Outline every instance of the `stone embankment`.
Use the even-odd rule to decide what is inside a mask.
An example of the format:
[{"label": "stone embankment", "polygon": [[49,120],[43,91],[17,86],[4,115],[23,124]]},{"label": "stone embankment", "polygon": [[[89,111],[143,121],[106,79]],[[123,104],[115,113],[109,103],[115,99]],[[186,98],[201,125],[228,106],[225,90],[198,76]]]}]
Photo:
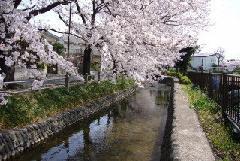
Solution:
[{"label": "stone embankment", "polygon": [[26,149],[31,147],[36,144],[51,136],[60,132],[66,127],[72,125],[77,122],[88,118],[97,113],[110,107],[110,105],[121,100],[135,92],[135,88],[130,88],[132,89],[127,89],[111,95],[100,98],[90,103],[85,106],[82,106],[76,109],[71,110],[62,113],[54,117],[51,117],[39,123],[29,125],[23,128],[19,128],[8,130],[0,130],[0,161],[3,160],[9,159],[9,158],[18,154]]}]

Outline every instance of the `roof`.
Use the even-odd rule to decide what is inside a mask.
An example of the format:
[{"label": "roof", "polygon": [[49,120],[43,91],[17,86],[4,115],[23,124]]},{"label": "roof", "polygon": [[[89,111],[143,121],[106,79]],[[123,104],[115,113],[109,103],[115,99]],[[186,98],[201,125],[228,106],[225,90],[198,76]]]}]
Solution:
[{"label": "roof", "polygon": [[59,40],[60,37],[56,36],[58,35],[55,35],[48,31],[45,31],[41,33],[44,34],[42,35],[53,38],[57,40]]},{"label": "roof", "polygon": [[[72,35],[70,35],[70,44],[84,44],[83,40],[81,40],[81,39],[76,37]],[[60,37],[60,38],[63,43],[68,43],[68,35],[64,35]]]},{"label": "roof", "polygon": [[214,54],[208,53],[197,53],[192,56],[193,57],[204,57],[215,56],[215,52]]}]

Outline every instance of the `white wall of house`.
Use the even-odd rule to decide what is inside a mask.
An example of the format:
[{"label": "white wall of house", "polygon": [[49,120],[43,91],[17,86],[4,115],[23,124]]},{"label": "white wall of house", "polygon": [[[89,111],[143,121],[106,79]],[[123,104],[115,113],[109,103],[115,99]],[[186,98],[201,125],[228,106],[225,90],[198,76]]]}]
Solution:
[{"label": "white wall of house", "polygon": [[213,65],[217,65],[218,64],[218,60],[216,56],[212,55],[208,56],[192,56],[191,62],[190,63],[193,68],[198,69],[202,66],[203,68],[203,70],[207,70],[211,69]]},{"label": "white wall of house", "polygon": [[[76,44],[70,44],[69,49],[69,53],[74,55],[76,54],[80,55],[78,54],[83,54],[84,47],[80,45]],[[67,52],[68,47],[67,43],[63,43],[64,47],[66,50],[65,52],[67,53],[68,51]]]}]

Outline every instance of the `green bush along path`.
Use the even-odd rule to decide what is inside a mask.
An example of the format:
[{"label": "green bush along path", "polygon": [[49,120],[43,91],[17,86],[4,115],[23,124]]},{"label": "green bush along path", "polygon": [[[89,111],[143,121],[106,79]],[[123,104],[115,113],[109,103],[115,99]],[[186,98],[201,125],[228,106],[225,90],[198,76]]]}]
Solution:
[{"label": "green bush along path", "polygon": [[3,129],[16,127],[20,127],[32,123],[37,122],[47,117],[52,116],[69,109],[75,108],[79,108],[79,106],[83,105],[88,102],[100,97],[111,94],[124,89],[134,86],[134,81],[125,79],[118,79],[116,83],[113,83],[109,81],[103,81],[99,83],[94,82],[89,84],[81,85],[75,85],[69,88],[69,92],[65,87],[53,89],[49,89],[21,94],[16,94],[9,97],[9,101],[7,105],[0,107],[0,128]]}]

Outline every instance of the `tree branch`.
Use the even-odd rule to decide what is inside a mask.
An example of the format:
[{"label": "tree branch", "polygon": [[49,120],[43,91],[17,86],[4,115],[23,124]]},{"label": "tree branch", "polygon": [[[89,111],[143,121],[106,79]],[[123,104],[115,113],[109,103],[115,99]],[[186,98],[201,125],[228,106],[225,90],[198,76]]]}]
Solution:
[{"label": "tree branch", "polygon": [[12,1],[14,2],[14,8],[17,8],[20,4],[22,0],[16,0]]},{"label": "tree branch", "polygon": [[26,11],[34,8],[36,5],[34,5],[31,7],[23,9],[23,11]]},{"label": "tree branch", "polygon": [[78,14],[79,12],[81,19],[82,17],[83,24],[87,25],[86,24],[86,20],[84,16],[81,11],[81,9],[77,1],[75,1],[75,3],[77,8]]},{"label": "tree branch", "polygon": [[26,18],[29,20],[33,17],[38,15],[41,14],[42,14],[49,11],[54,8],[60,5],[67,5],[69,1],[70,0],[64,0],[63,2],[59,2],[59,1],[53,3],[47,6],[36,10],[30,11],[29,16]]},{"label": "tree branch", "polygon": [[92,17],[91,21],[91,25],[94,26],[95,22],[96,13],[97,13],[96,6],[95,2],[96,4],[95,0],[92,0],[92,8],[93,12],[91,17]]},{"label": "tree branch", "polygon": [[67,26],[69,25],[66,19],[65,21],[64,19],[60,14],[59,12],[58,15],[58,16],[61,21]]}]

